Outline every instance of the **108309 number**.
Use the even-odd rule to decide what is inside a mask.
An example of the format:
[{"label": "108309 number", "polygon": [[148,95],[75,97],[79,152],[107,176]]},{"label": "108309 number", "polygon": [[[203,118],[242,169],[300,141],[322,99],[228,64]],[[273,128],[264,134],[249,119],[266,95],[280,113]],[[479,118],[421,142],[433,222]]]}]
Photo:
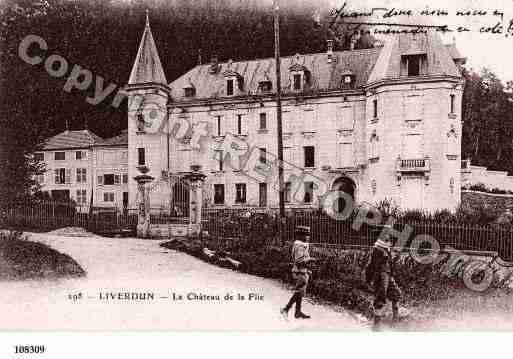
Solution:
[{"label": "108309 number", "polygon": [[15,354],[41,354],[45,352],[45,346],[43,345],[17,345],[13,348],[15,349]]}]

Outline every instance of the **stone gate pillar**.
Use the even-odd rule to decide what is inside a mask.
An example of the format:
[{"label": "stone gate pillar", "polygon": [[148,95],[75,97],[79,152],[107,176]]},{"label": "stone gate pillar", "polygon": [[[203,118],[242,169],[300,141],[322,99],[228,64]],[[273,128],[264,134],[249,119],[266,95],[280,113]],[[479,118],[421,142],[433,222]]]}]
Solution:
[{"label": "stone gate pillar", "polygon": [[190,193],[189,200],[189,234],[197,234],[201,232],[201,218],[203,199],[203,193],[202,189],[204,181],[206,177],[204,174],[200,173],[200,166],[196,166],[192,165],[191,168],[192,171],[183,177],[188,181]]},{"label": "stone gate pillar", "polygon": [[149,238],[150,220],[150,210],[149,189],[149,185],[155,178],[146,174],[147,170],[146,171],[140,170],[144,173],[133,178],[137,181],[138,195],[138,212],[137,233],[137,237],[142,238]]}]

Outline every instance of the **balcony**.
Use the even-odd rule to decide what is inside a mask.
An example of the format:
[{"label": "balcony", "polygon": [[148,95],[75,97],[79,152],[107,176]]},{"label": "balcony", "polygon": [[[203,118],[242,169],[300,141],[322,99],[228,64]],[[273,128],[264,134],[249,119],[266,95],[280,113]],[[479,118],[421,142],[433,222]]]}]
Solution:
[{"label": "balcony", "polygon": [[397,172],[404,173],[425,173],[430,171],[430,158],[416,159],[400,159],[400,157],[397,161]]}]

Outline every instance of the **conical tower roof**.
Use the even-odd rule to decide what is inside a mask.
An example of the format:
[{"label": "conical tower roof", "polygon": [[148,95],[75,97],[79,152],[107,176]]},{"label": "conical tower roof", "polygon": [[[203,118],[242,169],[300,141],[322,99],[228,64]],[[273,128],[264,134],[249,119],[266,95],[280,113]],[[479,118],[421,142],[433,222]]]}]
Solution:
[{"label": "conical tower roof", "polygon": [[128,84],[156,83],[168,85],[163,68],[159,57],[154,39],[152,35],[149,23],[148,13],[146,13],[146,23],[136,58],[136,59],[132,68]]}]

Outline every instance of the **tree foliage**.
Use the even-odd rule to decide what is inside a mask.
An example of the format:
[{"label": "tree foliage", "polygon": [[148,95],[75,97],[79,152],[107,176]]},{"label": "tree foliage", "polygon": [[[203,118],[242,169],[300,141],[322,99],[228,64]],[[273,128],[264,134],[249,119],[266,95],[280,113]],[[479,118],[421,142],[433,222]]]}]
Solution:
[{"label": "tree foliage", "polygon": [[463,114],[462,157],[471,159],[472,164],[486,166],[490,169],[513,172],[513,82],[508,82],[505,86],[494,73],[485,68],[480,73],[464,71],[465,83],[463,98]]}]

